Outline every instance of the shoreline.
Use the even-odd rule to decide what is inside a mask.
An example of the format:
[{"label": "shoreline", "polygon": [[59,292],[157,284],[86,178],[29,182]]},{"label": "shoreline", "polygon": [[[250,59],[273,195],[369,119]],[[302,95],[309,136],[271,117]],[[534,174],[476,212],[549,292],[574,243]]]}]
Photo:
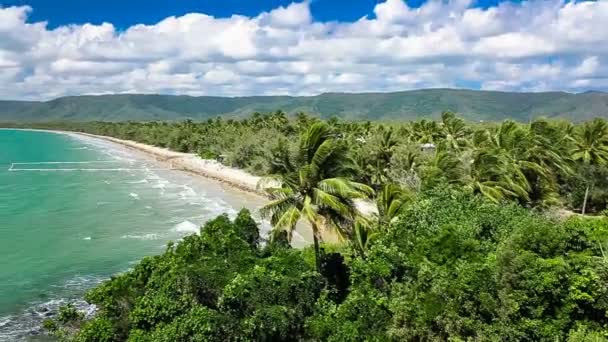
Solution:
[{"label": "shoreline", "polygon": [[[145,144],[129,140],[120,139],[112,137],[92,134],[83,132],[40,129],[16,129],[20,130],[34,131],[58,134],[70,135],[76,138],[79,136],[100,140],[113,143],[142,154],[159,162],[168,165],[176,171],[187,173],[195,177],[200,177],[217,182],[230,188],[250,194],[265,200],[269,200],[269,197],[257,186],[258,182],[262,177],[252,175],[243,170],[225,166],[214,160],[202,159],[198,155],[191,153],[176,152],[165,148]],[[302,238],[306,242],[304,246],[312,244],[312,231],[308,224],[301,222],[296,227],[296,231]],[[339,243],[340,239],[336,234],[330,231],[325,230],[321,232],[323,242],[331,244]]]},{"label": "shoreline", "polygon": [[164,148],[145,144],[133,141],[81,132],[61,131],[53,131],[49,130],[48,132],[55,132],[79,135],[111,142],[145,154],[153,158],[159,162],[167,164],[173,169],[214,180],[239,190],[251,193],[264,198],[268,199],[265,193],[257,187],[260,177],[252,175],[243,170],[227,167],[214,160],[204,159],[195,154],[189,153],[177,152]]},{"label": "shoreline", "polygon": [[158,162],[168,165],[173,169],[209,179],[214,180],[238,190],[254,194],[265,199],[269,199],[265,192],[258,188],[257,184],[262,177],[257,176],[250,174],[243,170],[229,167],[221,164],[217,161],[208,159],[202,159],[198,155],[191,153],[176,152],[169,149],[145,144],[130,140],[119,139],[112,137],[92,134],[83,132],[41,129],[15,128],[0,128],[1,129],[41,132],[78,136],[82,136],[114,143],[143,154],[154,159]]},{"label": "shoreline", "polygon": [[[250,174],[244,170],[228,167],[214,160],[204,159],[193,153],[176,152],[169,149],[145,144],[130,140],[127,140],[81,132],[64,131],[42,130],[43,131],[65,134],[73,134],[106,141],[117,144],[132,150],[145,154],[159,162],[166,164],[178,171],[185,172],[194,176],[213,180],[237,190],[246,192],[259,197],[265,200],[270,200],[265,192],[258,187],[258,183],[261,177]],[[305,242],[305,246],[312,244],[312,231],[309,225],[305,223],[298,223],[295,230],[302,238]],[[330,231],[324,230],[321,234],[323,242],[332,244],[340,242],[339,237],[334,233]]]},{"label": "shoreline", "polygon": [[[125,140],[107,136],[98,135],[82,132],[44,130],[40,130],[54,133],[79,135],[91,138],[98,139],[114,143],[147,155],[162,163],[168,164],[172,168],[178,171],[185,172],[197,177],[204,177],[241,191],[257,196],[266,200],[270,199],[263,190],[258,187],[258,183],[262,177],[253,175],[243,170],[229,167],[222,164],[215,160],[203,159],[197,155],[192,153],[177,152],[169,149],[145,144],[130,140]],[[310,227],[307,223],[298,223],[295,230],[304,240],[307,245],[312,244],[312,231]],[[323,242],[332,244],[339,243],[340,239],[336,233],[324,229],[321,233],[321,238]],[[365,209],[363,211],[370,212],[366,205],[362,202],[358,204]]]}]

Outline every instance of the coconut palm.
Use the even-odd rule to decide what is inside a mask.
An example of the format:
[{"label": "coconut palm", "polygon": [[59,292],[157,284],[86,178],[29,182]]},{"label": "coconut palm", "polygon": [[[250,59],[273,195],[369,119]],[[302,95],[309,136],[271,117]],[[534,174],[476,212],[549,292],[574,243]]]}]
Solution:
[{"label": "coconut palm", "polygon": [[319,269],[320,255],[319,243],[322,228],[333,229],[343,238],[352,237],[352,229],[355,221],[360,215],[353,200],[370,196],[373,192],[371,188],[363,184],[352,181],[346,177],[353,171],[353,163],[347,155],[347,147],[335,138],[327,124],[321,122],[313,124],[301,135],[297,154],[294,158],[293,169],[288,172],[263,179],[261,186],[268,185],[265,190],[273,200],[261,209],[262,215],[270,219],[274,232],[287,231],[289,241],[297,223],[302,219],[308,222],[312,228],[317,269]]},{"label": "coconut palm", "polygon": [[421,178],[423,166],[423,158],[421,158],[420,151],[416,143],[411,145],[403,144],[396,147],[390,162],[389,177],[391,181],[413,191],[421,191]]},{"label": "coconut palm", "polygon": [[463,183],[463,178],[465,175],[464,165],[458,154],[453,151],[441,149],[437,149],[424,166],[422,174],[425,187],[433,187],[443,182],[451,184],[459,184]]},{"label": "coconut palm", "polygon": [[458,151],[465,147],[468,143],[469,130],[464,120],[458,117],[452,112],[442,112],[440,127],[439,137],[441,144],[446,148]]},{"label": "coconut palm", "polygon": [[508,198],[516,199],[526,203],[530,201],[530,194],[533,188],[532,181],[550,180],[550,170],[538,162],[530,151],[531,136],[527,129],[512,121],[507,120],[493,131],[475,134],[473,141],[476,147],[468,166],[469,172],[468,187],[496,202]]},{"label": "coconut palm", "polygon": [[354,250],[358,252],[363,259],[370,244],[379,234],[378,230],[374,227],[374,223],[367,220],[356,220],[354,225],[353,232],[353,242]]},{"label": "coconut palm", "polygon": [[575,140],[575,146],[572,152],[572,158],[575,160],[594,165],[603,165],[608,163],[608,126],[605,120],[598,118],[590,122],[587,122],[581,126],[574,136]]},{"label": "coconut palm", "polygon": [[473,156],[470,162],[468,174],[464,182],[466,188],[475,193],[479,193],[494,202],[498,202],[504,199],[522,197],[526,198],[527,192],[525,188],[525,184],[521,185],[522,181],[521,177],[514,177],[512,167],[503,156],[498,155],[490,150],[482,149],[474,152]]},{"label": "coconut palm", "polygon": [[388,175],[390,163],[395,149],[398,143],[392,128],[386,128],[381,125],[369,141],[366,141],[364,146],[358,150],[357,157],[357,163],[365,176],[363,180],[366,183],[371,185],[375,189],[379,189],[381,185],[387,182],[389,177]]},{"label": "coconut palm", "polygon": [[385,184],[377,195],[376,202],[378,213],[378,223],[381,225],[388,225],[398,217],[402,213],[406,206],[406,204],[412,200],[413,194],[396,184]]},{"label": "coconut palm", "polygon": [[558,188],[558,177],[569,176],[573,173],[572,166],[572,160],[569,154],[572,139],[568,132],[569,127],[559,123],[551,123],[543,119],[533,121],[529,124],[525,150],[519,151],[521,157],[528,161],[536,164],[545,171],[541,173],[527,173],[531,186],[530,196],[532,201],[542,205],[551,205],[559,203]]},{"label": "coconut palm", "polygon": [[[590,165],[604,165],[608,163],[608,125],[603,119],[597,118],[590,122],[587,122],[576,131],[574,135],[574,147],[572,151],[572,159]],[[588,182],[585,193],[581,213],[585,214],[590,187],[589,182]]]},{"label": "coconut palm", "polygon": [[407,203],[411,202],[413,198],[413,194],[396,184],[388,184],[382,186],[381,190],[377,194],[376,202],[377,210],[376,214],[369,218],[365,217],[361,217],[357,219],[354,226],[353,243],[356,250],[364,257],[369,244],[372,241],[396,219],[402,214],[406,207]]},{"label": "coconut palm", "polygon": [[423,120],[416,122],[411,123],[412,139],[413,140],[419,143],[434,143],[440,135],[440,129],[436,121],[429,120],[423,119]]}]

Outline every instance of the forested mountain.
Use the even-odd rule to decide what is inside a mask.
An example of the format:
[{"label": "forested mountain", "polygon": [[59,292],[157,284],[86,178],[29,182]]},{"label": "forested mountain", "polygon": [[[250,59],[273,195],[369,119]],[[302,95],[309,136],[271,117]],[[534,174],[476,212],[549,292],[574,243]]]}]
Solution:
[{"label": "forested mountain", "polygon": [[8,122],[74,121],[179,120],[188,118],[196,120],[211,118],[221,115],[229,117],[244,117],[256,111],[265,112],[282,110],[288,113],[305,112],[326,118],[336,116],[351,119],[369,119],[402,120],[426,118],[438,118],[442,111],[450,110],[461,114],[465,119],[473,121],[496,121],[506,119],[525,121],[535,117],[562,118],[577,121],[598,117],[608,117],[608,93],[600,92],[571,93],[559,92],[527,93],[444,89],[427,89],[389,93],[327,93],[315,96],[302,97],[280,96],[218,97],[205,96],[199,97],[164,95],[146,95],[136,94],[64,97],[45,102],[0,101],[0,121]]}]

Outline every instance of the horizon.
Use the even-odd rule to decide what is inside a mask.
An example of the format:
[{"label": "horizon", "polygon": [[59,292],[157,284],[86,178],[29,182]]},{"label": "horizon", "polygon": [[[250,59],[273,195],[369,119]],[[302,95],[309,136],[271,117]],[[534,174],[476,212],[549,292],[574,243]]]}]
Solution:
[{"label": "horizon", "polygon": [[578,95],[592,93],[608,94],[608,91],[593,90],[593,89],[577,92],[563,91],[559,90],[553,91],[516,91],[494,90],[487,90],[463,88],[422,88],[418,89],[413,89],[392,91],[346,92],[327,92],[310,95],[279,95],[275,94],[261,95],[228,96],[204,95],[171,94],[155,93],[117,93],[67,95],[45,100],[32,100],[4,99],[0,98],[0,102],[36,102],[45,103],[66,98],[91,97],[133,96],[166,96],[173,97],[210,98],[229,98],[233,99],[238,98],[267,97],[287,97],[294,98],[317,97],[325,95],[362,95],[385,94],[405,93],[409,92],[428,91],[459,91],[482,92],[491,93],[522,94],[565,93],[563,94]]},{"label": "horizon", "polygon": [[261,4],[230,0],[220,3],[177,3],[155,0],[145,6],[113,0],[81,2],[60,0],[50,3],[39,0],[7,0],[0,5],[0,97],[20,101],[47,101],[61,97],[94,94],[149,94],[232,97],[267,96],[314,96],[326,93],[381,93],[440,88],[516,92],[608,92],[608,51],[602,48],[608,43],[608,34],[602,29],[608,17],[608,2],[583,1],[435,0],[362,0],[346,6],[327,0],[272,0]]}]

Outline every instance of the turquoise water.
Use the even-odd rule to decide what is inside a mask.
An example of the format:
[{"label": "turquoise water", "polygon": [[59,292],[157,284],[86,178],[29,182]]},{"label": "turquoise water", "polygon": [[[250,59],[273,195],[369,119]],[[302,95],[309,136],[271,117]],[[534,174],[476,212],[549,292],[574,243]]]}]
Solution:
[{"label": "turquoise water", "polygon": [[[120,146],[95,139],[43,132],[0,130],[0,341],[20,340],[38,331],[41,320],[52,314],[62,302],[78,300],[87,289],[114,274],[128,269],[143,256],[161,252],[168,240],[175,240],[197,231],[201,223],[223,212],[233,215],[243,206],[254,209],[262,205],[259,198],[236,192],[209,181],[200,180],[177,171],[163,170],[165,166]],[[77,301],[83,310],[92,310],[81,301]],[[11,164],[17,162],[38,164],[15,164],[10,172]],[[65,169],[88,169],[77,171],[66,171]],[[45,164],[41,162],[61,162],[57,164]],[[82,162],[68,165],[64,162]]]}]

